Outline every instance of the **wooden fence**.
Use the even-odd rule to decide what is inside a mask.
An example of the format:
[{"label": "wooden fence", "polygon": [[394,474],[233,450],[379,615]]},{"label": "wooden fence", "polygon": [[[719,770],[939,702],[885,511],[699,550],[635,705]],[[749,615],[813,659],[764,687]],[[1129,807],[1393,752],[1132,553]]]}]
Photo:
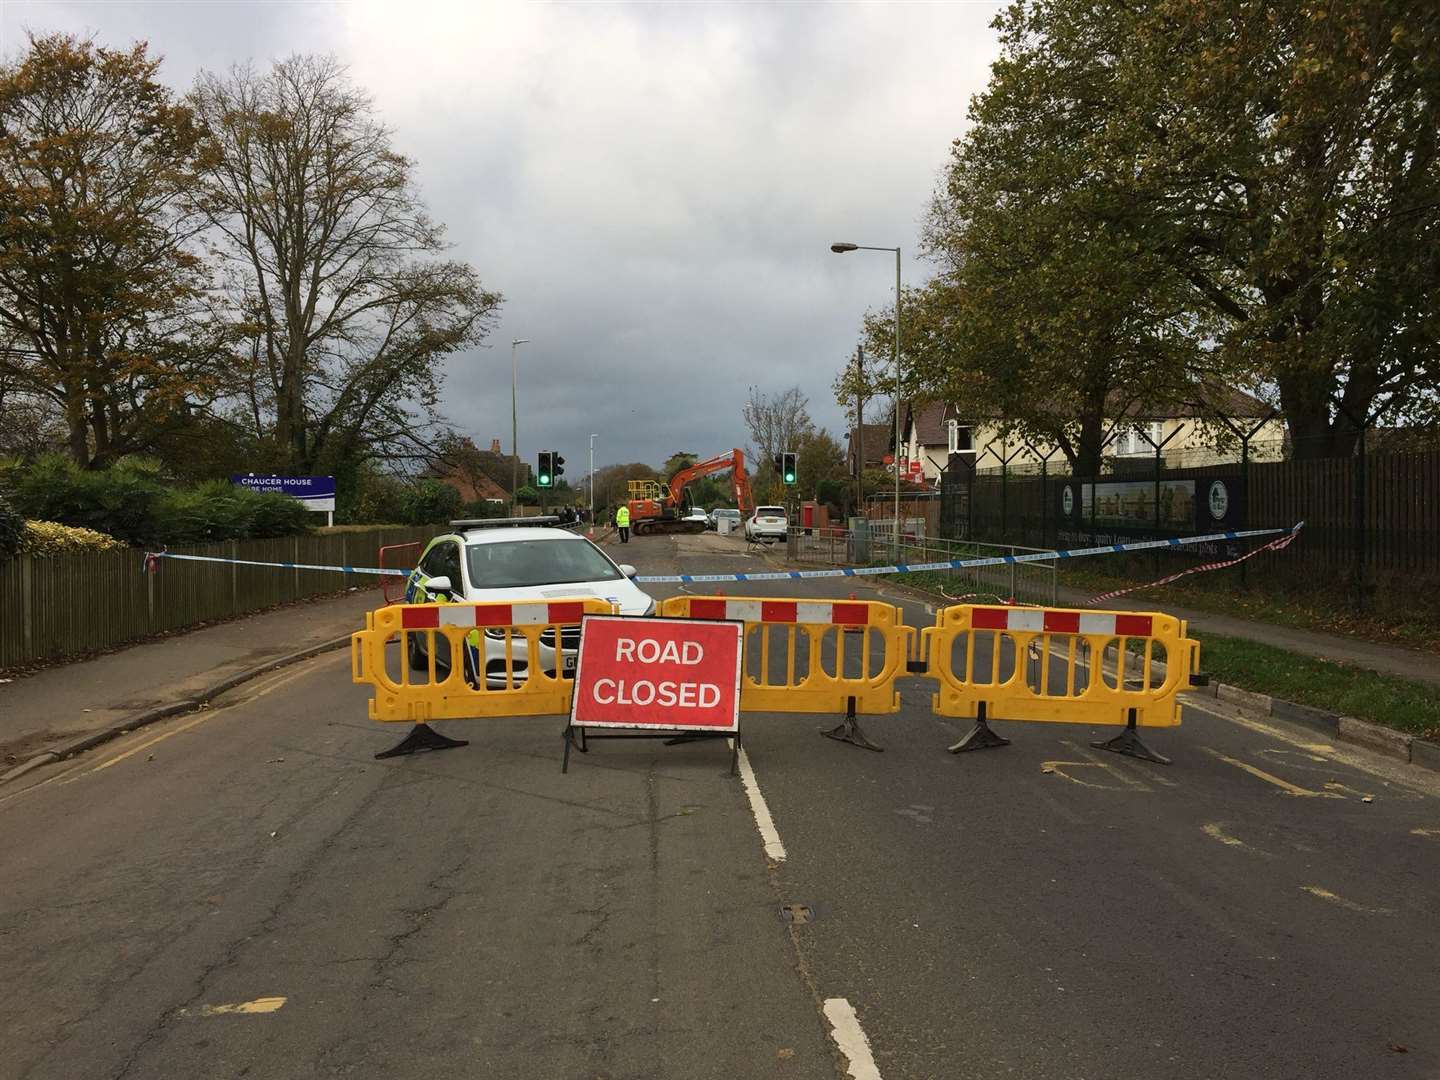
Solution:
[{"label": "wooden fence", "polygon": [[[0,669],[100,650],[161,633],[253,612],[295,600],[339,592],[352,587],[374,590],[379,606],[379,576],[161,559],[155,573],[144,573],[142,552],[135,550],[73,554],[47,558],[24,556],[0,562]],[[437,533],[433,527],[393,528],[175,547],[176,553],[271,562],[375,566],[380,545],[426,540]]]}]

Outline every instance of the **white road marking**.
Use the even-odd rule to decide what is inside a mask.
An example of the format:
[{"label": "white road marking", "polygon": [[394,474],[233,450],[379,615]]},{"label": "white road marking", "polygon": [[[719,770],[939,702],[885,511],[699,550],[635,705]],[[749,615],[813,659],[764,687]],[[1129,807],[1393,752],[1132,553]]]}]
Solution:
[{"label": "white road marking", "polygon": [[775,861],[785,861],[786,852],[759,786],[746,751],[742,746],[739,752],[739,766],[741,778],[759,831],[763,841],[766,856]]},{"label": "white road marking", "polygon": [[832,1037],[847,1059],[849,1076],[855,1080],[882,1080],[874,1061],[868,1041],[849,1002],[842,998],[831,998],[824,1001],[824,1012],[832,1027]]}]

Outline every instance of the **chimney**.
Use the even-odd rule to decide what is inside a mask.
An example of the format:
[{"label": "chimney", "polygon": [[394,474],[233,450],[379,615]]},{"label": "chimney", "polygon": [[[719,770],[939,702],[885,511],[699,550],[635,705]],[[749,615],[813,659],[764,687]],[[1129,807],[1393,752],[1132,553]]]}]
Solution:
[{"label": "chimney", "polygon": [[499,455],[502,452],[501,447],[501,442],[499,438],[492,438],[491,453]]}]

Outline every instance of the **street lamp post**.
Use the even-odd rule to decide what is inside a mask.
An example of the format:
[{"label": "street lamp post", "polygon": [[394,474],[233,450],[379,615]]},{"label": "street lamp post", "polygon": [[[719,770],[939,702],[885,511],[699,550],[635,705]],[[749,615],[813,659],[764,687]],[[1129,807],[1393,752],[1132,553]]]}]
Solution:
[{"label": "street lamp post", "polygon": [[895,557],[899,561],[900,543],[900,507],[901,375],[899,349],[900,345],[901,273],[901,248],[866,246],[843,242],[831,244],[832,253],[845,253],[857,250],[894,251],[896,261],[896,296],[894,310],[894,347],[893,359],[895,371],[895,422],[894,445],[895,489],[894,504],[895,532]]},{"label": "street lamp post", "polygon": [[512,339],[512,485],[511,514],[515,515],[518,504],[518,424],[517,393],[518,371],[516,352],[518,345],[528,343],[531,339]]},{"label": "street lamp post", "polygon": [[597,434],[592,432],[589,437],[589,454],[590,458],[589,477],[589,535],[593,538],[595,531],[595,519],[594,484],[595,475],[594,458],[594,445]]}]

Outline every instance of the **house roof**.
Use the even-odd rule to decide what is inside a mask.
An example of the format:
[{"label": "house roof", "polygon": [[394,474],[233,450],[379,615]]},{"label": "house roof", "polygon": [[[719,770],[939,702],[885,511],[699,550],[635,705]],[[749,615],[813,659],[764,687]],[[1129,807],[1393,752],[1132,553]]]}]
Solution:
[{"label": "house roof", "polygon": [[[866,464],[880,464],[889,451],[893,436],[890,423],[867,423],[862,426],[863,444]],[[847,442],[849,449],[849,456],[853,458],[857,430],[853,427],[847,434]]]},{"label": "house roof", "polygon": [[907,404],[907,414],[908,426],[913,426],[916,432],[919,444],[925,446],[948,445],[947,423],[949,408],[944,402],[933,402],[917,407],[912,403]]}]

